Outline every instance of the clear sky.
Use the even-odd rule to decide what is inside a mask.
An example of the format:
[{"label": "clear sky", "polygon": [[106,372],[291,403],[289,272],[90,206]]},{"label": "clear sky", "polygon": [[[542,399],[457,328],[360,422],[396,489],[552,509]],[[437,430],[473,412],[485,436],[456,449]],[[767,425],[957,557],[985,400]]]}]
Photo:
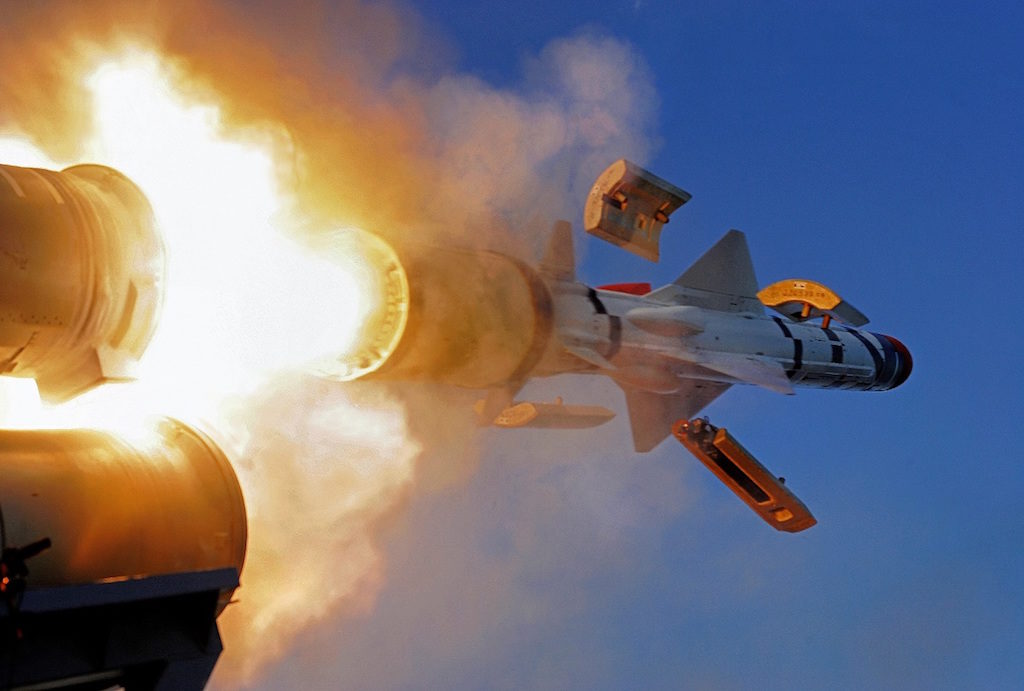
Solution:
[{"label": "clear sky", "polygon": [[[582,277],[594,283],[628,280],[668,282],[730,227],[746,231],[761,284],[788,277],[809,277],[829,284],[871,318],[871,329],[899,336],[915,355],[914,375],[901,389],[883,394],[800,390],[795,398],[737,386],[706,411],[790,483],[820,521],[805,534],[780,534],[765,526],[673,440],[644,456],[632,453],[624,414],[579,443],[596,451],[567,459],[552,435],[486,431],[478,444],[487,450],[476,473],[459,489],[419,496],[382,539],[388,575],[373,612],[340,625],[331,663],[313,654],[301,659],[323,677],[409,688],[1021,688],[1024,684],[1024,542],[1021,398],[1019,263],[1024,256],[1024,137],[1024,16],[1014,4],[733,2],[635,2],[423,2],[417,8],[450,52],[451,69],[511,94],[526,91],[528,66],[551,41],[580,35],[616,38],[642,59],[653,85],[652,119],[637,125],[652,144],[644,165],[695,195],[663,233],[661,264],[655,266],[579,235]],[[624,412],[616,387],[592,382],[593,400]],[[540,398],[560,393],[557,379],[527,390]],[[268,688],[293,678],[283,667],[270,675]],[[579,229],[582,197],[571,200]]]}]

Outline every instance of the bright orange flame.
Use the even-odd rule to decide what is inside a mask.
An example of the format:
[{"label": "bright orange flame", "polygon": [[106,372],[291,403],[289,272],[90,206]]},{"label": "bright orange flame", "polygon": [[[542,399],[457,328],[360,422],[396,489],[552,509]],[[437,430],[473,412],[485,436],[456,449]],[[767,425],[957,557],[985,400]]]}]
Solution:
[{"label": "bright orange flame", "polygon": [[[360,321],[369,308],[370,296],[354,259],[348,267],[336,257],[325,258],[283,236],[275,224],[284,210],[284,196],[277,187],[270,132],[243,131],[245,139],[225,133],[217,106],[186,102],[175,87],[175,74],[150,53],[132,52],[100,65],[87,80],[94,99],[95,133],[87,148],[89,158],[122,171],[141,187],[153,206],[168,252],[166,299],[155,336],[140,364],[139,381],[129,386],[104,387],[45,414],[24,386],[6,386],[15,416],[7,424],[31,425],[127,423],[117,427],[133,427],[141,414],[174,414],[189,418],[215,416],[215,406],[223,397],[251,392],[268,375],[347,350],[354,338]],[[29,146],[14,139],[0,139],[0,161],[59,168]],[[87,417],[76,413],[88,407]]]},{"label": "bright orange flame", "polygon": [[[58,407],[42,406],[32,381],[0,376],[0,425],[28,427],[99,427],[111,429],[140,445],[153,442],[139,436],[143,418],[169,414],[199,424],[225,446],[243,486],[249,520],[249,546],[238,606],[229,607],[220,621],[230,642],[218,668],[238,683],[281,654],[300,627],[332,613],[342,600],[357,608],[372,601],[382,568],[371,528],[403,497],[411,478],[417,446],[408,439],[402,408],[384,399],[366,407],[351,401],[347,391],[271,376],[345,352],[356,338],[359,325],[376,307],[380,283],[370,256],[351,251],[351,241],[318,254],[284,237],[275,226],[289,201],[277,185],[272,131],[224,131],[217,106],[190,102],[180,94],[181,75],[152,54],[135,51],[105,62],[89,76],[96,128],[87,150],[91,160],[119,169],[137,183],[151,201],[168,254],[165,302],[155,335],[141,361],[138,382],[103,386]],[[18,138],[0,138],[0,162],[57,169],[64,168]]]}]

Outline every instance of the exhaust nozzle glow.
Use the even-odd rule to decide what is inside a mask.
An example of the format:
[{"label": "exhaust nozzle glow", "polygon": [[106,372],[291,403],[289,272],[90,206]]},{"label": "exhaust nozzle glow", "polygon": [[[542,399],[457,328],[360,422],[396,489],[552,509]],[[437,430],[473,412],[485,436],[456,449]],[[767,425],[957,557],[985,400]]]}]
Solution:
[{"label": "exhaust nozzle glow", "polygon": [[333,252],[345,251],[362,259],[364,272],[376,274],[368,279],[374,297],[364,317],[362,332],[348,353],[317,365],[314,369],[321,375],[345,381],[369,376],[380,379],[425,380],[471,388],[488,388],[524,378],[540,360],[548,346],[553,328],[552,297],[537,271],[516,258],[488,251],[444,248],[420,245],[405,245],[396,250],[378,238],[360,232],[342,235],[332,248]]},{"label": "exhaust nozzle glow", "polygon": [[377,370],[389,359],[401,340],[407,326],[410,297],[408,279],[397,254],[391,246],[376,235],[355,229],[349,229],[333,235],[328,245],[322,248],[330,258],[346,263],[362,287],[362,294],[366,302],[361,327],[348,350],[337,356],[321,358],[312,364],[311,369],[320,376],[341,381],[355,380]]}]

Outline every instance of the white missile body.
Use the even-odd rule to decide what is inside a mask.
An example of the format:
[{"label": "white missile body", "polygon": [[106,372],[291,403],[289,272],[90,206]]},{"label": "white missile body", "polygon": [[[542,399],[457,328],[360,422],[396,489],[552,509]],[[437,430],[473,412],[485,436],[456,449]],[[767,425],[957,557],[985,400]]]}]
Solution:
[{"label": "white missile body", "polygon": [[[795,386],[876,391],[899,387],[910,375],[913,360],[907,348],[893,337],[859,329],[868,319],[824,285],[803,279],[781,281],[759,290],[744,234],[732,229],[671,284],[652,290],[647,283],[592,287],[577,281],[571,225],[561,220],[555,224],[545,256],[536,268],[514,258],[487,251],[417,246],[391,247],[378,238],[369,244],[374,263],[382,269],[380,306],[367,320],[367,333],[353,351],[321,365],[320,374],[337,379],[429,380],[488,392],[475,407],[482,424],[504,427],[590,427],[612,419],[611,411],[599,407],[514,401],[514,396],[530,378],[572,373],[608,375],[625,393],[635,450],[648,452],[673,433],[704,462],[729,479],[730,487],[779,530],[803,530],[815,523],[806,508],[723,429],[722,438],[687,432],[714,428],[687,422],[734,384],[750,384],[791,395]],[[587,232],[653,261],[659,260],[659,234],[672,212],[690,200],[690,195],[631,163],[618,161],[600,175],[588,198],[583,220]]]},{"label": "white missile body", "polygon": [[[387,268],[379,314],[367,320],[371,327],[362,348],[332,362],[322,373],[338,379],[368,378],[435,381],[486,391],[488,397],[476,407],[484,424],[516,419],[516,426],[581,426],[573,407],[537,409],[537,418],[511,414],[515,395],[529,378],[571,373],[606,375],[625,391],[636,451],[649,451],[669,435],[674,423],[694,416],[733,384],[751,384],[792,395],[794,386],[862,390],[886,390],[900,385],[910,374],[912,363],[908,350],[896,339],[838,323],[840,318],[865,324],[866,318],[825,287],[809,281],[783,281],[759,292],[744,234],[733,229],[671,284],[652,290],[646,283],[593,288],[576,280],[571,226],[563,221],[555,225],[545,257],[537,268],[497,253],[430,247],[393,249],[374,239],[380,265]],[[769,317],[763,298],[782,313]],[[821,323],[807,320],[822,315]]]},{"label": "white missile body", "polygon": [[757,297],[757,285],[744,235],[733,229],[673,283],[640,296],[614,289],[595,289],[575,281],[556,257],[571,256],[571,236],[565,226],[557,228],[540,274],[547,277],[552,296],[555,341],[532,374],[542,376],[568,372],[605,374],[625,390],[637,451],[648,451],[669,435],[673,421],[692,417],[733,384],[752,384],[790,395],[794,386],[863,390],[885,390],[900,385],[909,375],[912,365],[908,350],[894,338],[842,325],[801,322],[765,314],[765,307]]}]

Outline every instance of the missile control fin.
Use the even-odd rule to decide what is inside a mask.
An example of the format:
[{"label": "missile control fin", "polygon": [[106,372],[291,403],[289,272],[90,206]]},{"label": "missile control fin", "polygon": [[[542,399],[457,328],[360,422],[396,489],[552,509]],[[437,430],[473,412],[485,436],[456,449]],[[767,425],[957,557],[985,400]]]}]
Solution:
[{"label": "missile control fin", "polygon": [[830,289],[822,284],[804,279],[787,279],[771,284],[758,292],[757,296],[763,304],[791,319],[799,322],[821,317],[823,321],[823,326],[827,328],[832,318],[856,328],[867,324],[869,320],[866,316]]},{"label": "missile control fin", "polygon": [[723,428],[717,428],[704,419],[679,420],[673,427],[673,434],[682,444],[766,522],[777,530],[791,532],[798,532],[814,526],[817,521],[806,507],[784,484],[782,478],[778,478],[752,456]]},{"label": "missile control fin", "polygon": [[691,199],[690,194],[631,162],[621,158],[607,168],[597,179],[586,200],[584,211],[584,227],[587,232],[653,262],[659,261],[660,231],[674,211]]},{"label": "missile control fin", "polygon": [[[525,427],[540,428],[581,429],[599,426],[615,417],[615,413],[607,408],[600,406],[576,405],[565,405],[560,397],[553,403],[531,402],[516,402],[506,407],[489,424],[505,428],[520,428]],[[486,401],[482,400],[476,404],[477,414],[482,414]]]}]

